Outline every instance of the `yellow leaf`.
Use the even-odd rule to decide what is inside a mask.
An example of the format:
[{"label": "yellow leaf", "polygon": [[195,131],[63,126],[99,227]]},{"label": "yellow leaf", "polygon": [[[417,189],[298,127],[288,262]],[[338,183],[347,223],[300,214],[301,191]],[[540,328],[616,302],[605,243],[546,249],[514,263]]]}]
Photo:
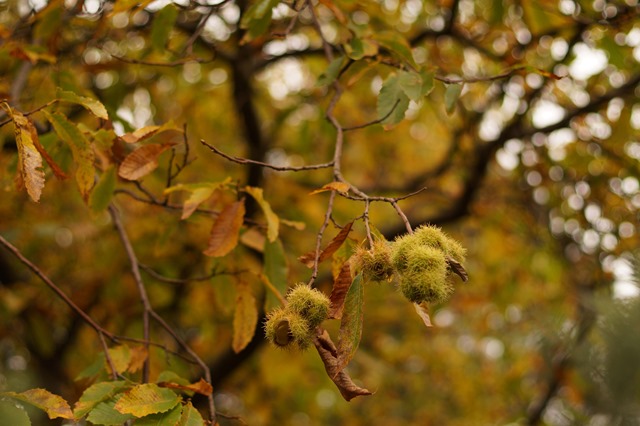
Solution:
[{"label": "yellow leaf", "polygon": [[42,169],[42,158],[36,147],[37,141],[37,132],[32,122],[26,117],[19,112],[14,110],[7,106],[3,105],[14,123],[16,144],[18,148],[18,156],[20,173],[28,193],[33,201],[38,202],[45,182],[44,172]]},{"label": "yellow leaf", "polygon": [[244,198],[227,206],[223,210],[218,216],[212,227],[208,247],[203,253],[208,256],[219,257],[225,255],[235,248],[238,242],[239,232],[243,222],[245,211]]},{"label": "yellow leaf", "polygon": [[233,324],[233,334],[232,347],[234,352],[238,353],[246,347],[252,339],[254,335],[258,319],[256,301],[248,284],[244,282],[239,282],[237,288],[236,308],[235,308]]},{"label": "yellow leaf", "polygon": [[61,397],[41,388],[34,388],[21,393],[9,392],[0,393],[0,396],[7,396],[28,403],[45,411],[50,419],[60,418],[67,419],[73,419],[74,417],[71,409],[68,403]]},{"label": "yellow leaf", "polygon": [[123,141],[130,144],[139,142],[149,138],[155,135],[155,134],[170,130],[181,131],[183,130],[175,124],[172,120],[171,120],[160,126],[156,125],[148,126],[138,129],[134,132],[123,135],[121,138]]},{"label": "yellow leaf", "polygon": [[339,182],[335,181],[324,185],[324,186],[311,192],[309,195],[313,195],[319,193],[333,190],[337,191],[341,193],[346,193],[350,189],[350,185],[344,182]]},{"label": "yellow leaf", "polygon": [[172,144],[150,144],[138,148],[129,154],[120,165],[118,172],[118,175],[123,178],[129,180],[137,180],[153,171],[158,167],[158,159],[161,154],[172,146]]},{"label": "yellow leaf", "polygon": [[246,192],[253,197],[260,206],[265,216],[267,223],[267,237],[270,242],[273,242],[277,239],[279,231],[279,217],[275,214],[271,208],[270,204],[264,199],[263,194],[263,188],[250,187],[248,186],[244,188]]}]

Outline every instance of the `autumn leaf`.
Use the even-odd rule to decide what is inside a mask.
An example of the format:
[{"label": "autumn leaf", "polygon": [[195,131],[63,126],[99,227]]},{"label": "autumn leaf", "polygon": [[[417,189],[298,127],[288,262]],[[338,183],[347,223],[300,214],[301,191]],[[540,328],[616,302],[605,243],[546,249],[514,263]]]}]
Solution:
[{"label": "autumn leaf", "polygon": [[134,132],[125,134],[126,135],[121,136],[121,140],[129,144],[137,143],[146,140],[159,133],[171,130],[181,132],[184,130],[178,126],[171,120],[159,126],[157,125],[146,126],[136,130]]},{"label": "autumn leaf", "polygon": [[198,410],[194,407],[189,400],[183,408],[180,420],[177,426],[201,426],[205,424],[204,420]]},{"label": "autumn leaf", "polygon": [[178,191],[186,191],[190,192],[189,198],[183,203],[183,212],[181,218],[183,220],[189,218],[197,209],[200,205],[211,197],[216,190],[224,188],[229,185],[233,180],[229,177],[219,182],[202,182],[186,184],[178,184],[165,189],[163,192],[165,195]]},{"label": "autumn leaf", "polygon": [[234,312],[233,327],[233,332],[232,347],[235,353],[238,353],[246,347],[252,339],[254,335],[258,319],[258,315],[255,297],[254,297],[248,284],[240,281],[237,286],[236,308]]},{"label": "autumn leaf", "polygon": [[244,198],[229,205],[222,210],[216,219],[212,227],[209,240],[208,247],[203,253],[208,256],[219,257],[227,254],[236,247],[238,243],[239,233],[244,218],[245,210]]},{"label": "autumn leaf", "polygon": [[31,422],[29,417],[26,411],[20,406],[13,401],[5,400],[0,400],[0,419],[8,425],[15,426],[31,426]]},{"label": "autumn leaf", "polygon": [[37,132],[32,122],[22,114],[3,103],[2,108],[8,113],[14,124],[15,138],[18,151],[18,159],[20,174],[27,190],[27,192],[33,201],[38,202],[40,198],[45,181],[44,171],[42,169],[42,158],[38,149]]},{"label": "autumn leaf", "polygon": [[155,384],[151,383],[146,383],[134,387],[123,395],[116,403],[114,407],[117,411],[123,414],[130,414],[136,417],[142,417],[151,414],[164,412],[169,410],[176,406],[180,401],[180,397],[170,389],[162,388]]},{"label": "autumn leaf", "polygon": [[347,193],[350,188],[350,186],[348,183],[335,181],[324,185],[322,187],[311,192],[309,195],[313,195],[319,193],[333,190],[337,191],[341,193]]},{"label": "autumn leaf", "polygon": [[90,424],[103,425],[122,425],[134,418],[131,414],[124,414],[116,410],[114,407],[116,403],[116,398],[123,396],[121,395],[115,395],[113,399],[106,400],[99,403],[90,411],[86,419]]},{"label": "autumn leaf", "polygon": [[58,88],[56,94],[58,100],[80,105],[85,108],[97,117],[105,120],[109,119],[107,111],[103,104],[98,100],[78,95],[76,93]]},{"label": "autumn leaf", "polygon": [[57,112],[53,113],[43,111],[44,115],[52,125],[57,135],[70,147],[76,167],[76,181],[81,194],[86,201],[94,185],[95,173],[95,168],[94,164],[95,156],[93,148],[90,142],[79,128],[62,114]]},{"label": "autumn leaf", "polygon": [[264,199],[263,194],[263,189],[261,188],[246,186],[245,191],[254,198],[261,208],[265,216],[267,223],[267,237],[270,242],[273,242],[277,239],[279,231],[279,217],[275,214],[271,208],[270,204]]},{"label": "autumn leaf", "polygon": [[139,345],[132,348],[130,348],[130,359],[129,364],[127,368],[127,372],[134,373],[140,370],[144,364],[148,357],[148,350],[143,346]]},{"label": "autumn leaf", "polygon": [[108,206],[111,201],[117,182],[116,170],[115,167],[111,167],[103,172],[95,186],[89,198],[89,204],[93,212],[97,212],[104,211]]},{"label": "autumn leaf", "polygon": [[0,396],[7,396],[30,404],[45,411],[50,419],[60,418],[67,419],[73,419],[74,417],[69,404],[61,397],[41,388],[35,388],[20,393],[12,392],[6,392],[0,393]]},{"label": "autumn leaf", "polygon": [[425,326],[430,327],[432,327],[432,325],[428,311],[428,306],[426,302],[422,302],[421,304],[413,303],[414,307],[417,313],[420,317],[425,325]]},{"label": "autumn leaf", "polygon": [[155,170],[158,166],[158,159],[161,154],[170,148],[173,144],[149,144],[138,148],[125,157],[118,170],[118,175],[123,178],[129,180],[137,180]]},{"label": "autumn leaf", "polygon": [[101,382],[93,384],[86,389],[84,391],[74,406],[74,416],[78,419],[84,417],[100,403],[109,399],[118,393],[130,386],[126,381],[112,381],[108,382]]},{"label": "autumn leaf", "polygon": [[372,392],[364,388],[358,387],[344,370],[339,369],[338,365],[337,350],[328,333],[324,329],[322,333],[314,338],[314,345],[325,367],[327,374],[338,388],[344,399],[348,401],[358,396],[372,395]]},{"label": "autumn leaf", "polygon": [[461,84],[451,84],[446,87],[444,98],[446,112],[449,114],[453,113],[454,110],[459,97],[462,91],[463,85]]},{"label": "autumn leaf", "polygon": [[351,274],[350,262],[346,261],[343,265],[337,277],[335,278],[330,296],[331,306],[329,314],[329,318],[336,319],[341,319],[345,298],[353,280]]},{"label": "autumn leaf", "polygon": [[338,342],[338,358],[337,371],[342,371],[347,365],[353,357],[358,348],[362,333],[363,320],[364,290],[362,274],[360,272],[354,279],[345,298],[344,307],[340,326]]},{"label": "autumn leaf", "polygon": [[[331,241],[319,254],[318,263],[321,263],[335,253],[342,245],[346,239],[353,225],[353,221],[345,225],[337,235]],[[309,268],[311,268],[314,266],[316,254],[314,250],[299,257],[298,260]]]},{"label": "autumn leaf", "polygon": [[387,129],[403,120],[409,105],[409,98],[401,86],[398,75],[390,75],[383,84],[377,98],[377,110],[378,118],[385,127]]},{"label": "autumn leaf", "polygon": [[198,382],[191,384],[186,385],[172,382],[157,382],[158,386],[173,389],[181,390],[185,391],[194,392],[207,396],[211,395],[213,392],[213,387],[208,382],[201,378]]},{"label": "autumn leaf", "polygon": [[182,412],[182,406],[178,404],[168,411],[160,413],[151,414],[143,417],[135,421],[135,426],[176,426],[180,420]]},{"label": "autumn leaf", "polygon": [[465,269],[462,264],[451,257],[450,256],[446,256],[446,261],[449,269],[460,277],[464,283],[465,282],[468,281],[468,275]]},{"label": "autumn leaf", "polygon": [[273,242],[267,241],[264,246],[264,267],[263,265],[264,274],[275,291],[267,293],[265,304],[266,309],[269,310],[279,304],[283,294],[286,292],[287,285],[288,267],[287,259],[280,239]]},{"label": "autumn leaf", "polygon": [[[108,354],[114,369],[116,370],[115,372],[119,374],[124,373],[128,368],[132,358],[131,351],[129,347],[125,345],[120,345],[108,349]],[[107,371],[111,372],[111,366],[105,358],[106,368],[107,366]]]}]

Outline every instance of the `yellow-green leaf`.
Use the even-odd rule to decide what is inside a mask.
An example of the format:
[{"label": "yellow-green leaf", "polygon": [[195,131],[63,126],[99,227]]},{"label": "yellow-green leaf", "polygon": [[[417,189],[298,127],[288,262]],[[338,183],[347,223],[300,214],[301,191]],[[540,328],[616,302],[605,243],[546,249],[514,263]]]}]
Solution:
[{"label": "yellow-green leaf", "polygon": [[170,39],[170,35],[176,21],[178,14],[178,10],[176,6],[170,3],[154,14],[151,30],[151,43],[153,48],[159,51],[165,49],[167,41]]},{"label": "yellow-green leaf", "polygon": [[451,84],[446,87],[444,99],[445,103],[445,107],[448,114],[453,113],[457,102],[462,90],[463,86],[462,84]]},{"label": "yellow-green leaf", "polygon": [[219,257],[227,254],[237,246],[239,237],[239,232],[243,222],[245,211],[244,198],[229,205],[222,210],[216,219],[212,227],[209,240],[208,247],[203,253],[208,256]]},{"label": "yellow-green leaf", "polygon": [[[131,351],[129,347],[125,345],[119,345],[108,350],[109,357],[113,366],[116,371],[116,373],[120,374],[126,371],[131,361]],[[111,372],[111,367],[105,357],[105,364],[108,372]]]},{"label": "yellow-green leaf", "polygon": [[337,347],[338,355],[338,361],[337,371],[339,372],[345,368],[353,357],[358,348],[362,333],[364,296],[364,288],[363,284],[362,273],[359,273],[354,279],[347,293],[342,314],[341,322]]},{"label": "yellow-green leaf", "polygon": [[402,60],[414,68],[418,68],[416,64],[411,51],[411,47],[405,37],[397,31],[383,31],[374,34],[374,38],[382,48],[386,49],[394,56]]},{"label": "yellow-green leaf", "polygon": [[149,144],[138,148],[125,157],[118,170],[118,175],[123,178],[129,180],[137,180],[145,176],[150,173],[158,167],[158,159],[161,154],[173,146],[171,144]]},{"label": "yellow-green leaf", "polygon": [[31,426],[31,422],[29,417],[26,411],[22,408],[18,406],[13,402],[8,400],[0,400],[0,419],[2,419],[3,424],[14,426]]},{"label": "yellow-green leaf", "polygon": [[92,385],[85,389],[81,396],[74,406],[74,414],[75,418],[81,418],[88,414],[95,407],[100,403],[109,399],[129,386],[126,381],[112,381],[110,382],[100,382]]},{"label": "yellow-green leaf", "polygon": [[245,191],[254,198],[261,208],[265,216],[267,223],[267,237],[270,242],[273,242],[277,239],[279,231],[279,217],[275,214],[271,208],[270,204],[264,199],[263,194],[263,188],[250,187],[245,187]]},{"label": "yellow-green leaf", "polygon": [[181,417],[182,411],[182,406],[178,404],[170,410],[166,412],[153,414],[146,416],[135,421],[135,426],[175,426],[179,421]]},{"label": "yellow-green leaf", "polygon": [[166,412],[176,406],[180,401],[180,397],[170,389],[162,388],[155,384],[151,383],[146,383],[134,387],[123,395],[115,404],[114,408],[122,414],[130,414],[136,417],[143,417],[150,414]]},{"label": "yellow-green leaf", "polygon": [[192,404],[189,400],[183,408],[181,417],[179,422],[176,426],[201,426],[205,425],[204,420],[198,410],[194,408]]},{"label": "yellow-green leaf", "polygon": [[75,93],[70,91],[66,91],[58,87],[56,94],[57,99],[61,101],[77,104],[82,106],[92,113],[94,115],[99,118],[107,120],[109,119],[107,111],[103,104],[98,100],[87,97],[81,96]]},{"label": "yellow-green leaf", "polygon": [[111,201],[116,186],[117,180],[116,171],[115,167],[110,167],[109,169],[103,172],[89,198],[89,204],[93,212],[99,212],[106,209]]},{"label": "yellow-green leaf", "polygon": [[69,405],[63,398],[44,389],[36,388],[19,393],[13,392],[6,392],[0,393],[0,396],[7,396],[30,404],[45,411],[50,419],[60,418],[67,419],[74,419],[73,414]]},{"label": "yellow-green leaf", "polygon": [[74,123],[70,122],[62,113],[51,113],[43,111],[48,120],[50,121],[57,135],[70,147],[76,166],[76,179],[80,192],[86,201],[94,184],[95,170],[94,163],[95,155],[90,142]]},{"label": "yellow-green leaf", "polygon": [[[267,241],[264,246],[264,274],[275,289],[281,295],[286,293],[287,286],[288,266],[287,261],[282,244],[279,239],[273,242]],[[272,292],[268,292],[265,303],[266,311],[279,305],[281,301]]]},{"label": "yellow-green leaf", "polygon": [[[87,420],[90,424],[101,425],[122,425],[126,422],[133,419],[135,417],[130,414],[125,414],[121,413],[114,408],[118,395],[112,399],[99,403],[88,413]],[[119,396],[121,399],[122,395]]]},{"label": "yellow-green leaf", "polygon": [[232,347],[235,353],[239,353],[247,346],[254,336],[258,318],[258,313],[255,298],[251,291],[250,287],[246,282],[240,281],[236,287],[237,293],[234,316],[233,323],[233,332]]},{"label": "yellow-green leaf", "polygon": [[378,118],[382,124],[389,126],[395,125],[404,119],[406,111],[409,105],[409,98],[401,86],[398,76],[394,74],[388,77],[383,84],[377,99],[377,110]]}]

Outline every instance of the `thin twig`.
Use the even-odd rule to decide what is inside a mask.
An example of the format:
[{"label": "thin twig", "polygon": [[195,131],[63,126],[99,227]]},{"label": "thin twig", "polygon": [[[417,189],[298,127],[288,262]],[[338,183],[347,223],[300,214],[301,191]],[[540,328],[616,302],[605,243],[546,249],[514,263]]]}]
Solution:
[{"label": "thin twig", "polygon": [[[143,314],[143,339],[145,340],[144,347],[149,352],[150,330],[150,319],[149,317],[152,307],[143,281],[140,272],[139,264],[135,252],[120,218],[119,213],[113,204],[110,204],[108,208],[110,215],[126,251],[130,263],[131,269],[138,291],[144,309]],[[148,357],[143,363],[142,382],[146,384],[149,380],[150,366]]]},{"label": "thin twig", "polygon": [[396,108],[400,102],[400,99],[398,99],[393,106],[385,116],[369,122],[367,123],[362,124],[350,127],[346,127],[342,129],[344,132],[356,130],[368,127],[376,124],[381,123],[389,117],[393,112]]},{"label": "thin twig", "polygon": [[146,272],[152,277],[159,281],[172,284],[186,284],[190,282],[207,281],[216,276],[225,275],[237,275],[248,272],[248,270],[228,271],[213,271],[210,275],[188,278],[182,279],[166,277],[167,276],[162,275],[154,270],[150,266],[140,263],[139,264],[140,268]]},{"label": "thin twig", "polygon": [[296,172],[303,171],[314,170],[330,168],[334,165],[333,162],[312,165],[295,167],[293,166],[278,166],[254,160],[238,157],[228,155],[219,150],[214,146],[201,139],[201,143],[207,147],[216,154],[230,161],[240,164],[253,164],[279,171],[292,171]]},{"label": "thin twig", "polygon": [[179,66],[184,65],[191,62],[202,63],[209,63],[215,60],[215,57],[210,59],[194,58],[185,58],[174,61],[168,62],[162,62],[146,61],[127,58],[118,56],[111,53],[110,54],[113,58],[119,61],[130,64],[143,65],[147,66],[170,67],[175,67]]}]

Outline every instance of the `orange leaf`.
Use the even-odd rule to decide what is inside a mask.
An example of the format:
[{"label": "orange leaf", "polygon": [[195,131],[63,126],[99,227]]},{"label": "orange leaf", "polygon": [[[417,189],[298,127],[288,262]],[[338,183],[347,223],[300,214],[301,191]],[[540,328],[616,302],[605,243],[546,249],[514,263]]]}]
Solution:
[{"label": "orange leaf", "polygon": [[203,253],[208,256],[219,257],[225,255],[235,248],[238,243],[239,233],[244,218],[245,210],[244,198],[227,206],[223,210],[218,216],[212,227],[209,240],[208,247]]},{"label": "orange leaf", "polygon": [[350,185],[344,182],[339,182],[335,181],[324,185],[324,186],[311,192],[309,195],[313,195],[322,192],[334,190],[342,193],[346,193],[350,188]]},{"label": "orange leaf", "polygon": [[170,382],[158,382],[158,386],[167,388],[187,391],[191,391],[207,396],[211,395],[213,392],[213,387],[207,382],[203,379],[197,382],[192,384],[186,385],[181,385],[176,383]]},{"label": "orange leaf", "polygon": [[[318,264],[325,260],[338,250],[343,243],[346,239],[351,229],[353,222],[351,222],[346,225],[341,230],[320,254],[318,260]],[[299,257],[298,260],[305,265],[310,268],[314,267],[315,255],[315,251],[311,251]]]},{"label": "orange leaf", "polygon": [[128,155],[121,164],[118,171],[118,175],[123,178],[129,180],[136,180],[148,174],[158,167],[158,156],[170,148],[173,144],[149,144],[136,149]]},{"label": "orange leaf", "polygon": [[330,296],[331,306],[329,314],[329,318],[334,319],[339,319],[341,318],[344,305],[344,301],[352,281],[350,262],[347,260],[343,265],[338,275],[334,281],[332,291]]},{"label": "orange leaf", "polygon": [[123,135],[120,139],[125,142],[130,144],[139,142],[147,139],[155,135],[155,134],[170,130],[181,131],[183,130],[172,121],[171,120],[160,126],[156,125],[148,126],[135,130],[134,132]]},{"label": "orange leaf", "polygon": [[258,320],[258,315],[255,297],[254,297],[248,284],[241,281],[237,287],[237,291],[236,306],[234,314],[232,348],[236,354],[246,347],[253,338]]}]

